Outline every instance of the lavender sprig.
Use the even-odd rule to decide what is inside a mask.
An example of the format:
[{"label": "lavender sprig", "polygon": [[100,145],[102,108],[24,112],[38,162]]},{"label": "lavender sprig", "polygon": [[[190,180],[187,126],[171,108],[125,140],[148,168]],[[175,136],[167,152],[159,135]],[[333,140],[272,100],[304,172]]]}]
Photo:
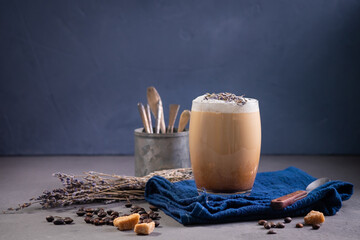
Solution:
[{"label": "lavender sprig", "polygon": [[44,208],[62,207],[77,204],[83,204],[97,202],[102,202],[106,204],[118,201],[125,201],[139,199],[144,199],[144,193],[146,182],[152,177],[156,175],[161,176],[173,182],[190,179],[193,178],[191,168],[184,168],[182,169],[176,169],[157,171],[143,177],[121,176],[102,173],[92,171],[83,173],[84,175],[77,176],[64,173],[54,173],[53,176],[58,178],[63,185],[63,188],[54,189],[50,191],[46,190],[39,196],[35,198],[31,198],[29,203],[19,204],[18,208],[9,208],[8,211],[16,211],[30,206],[35,203],[39,203]]}]

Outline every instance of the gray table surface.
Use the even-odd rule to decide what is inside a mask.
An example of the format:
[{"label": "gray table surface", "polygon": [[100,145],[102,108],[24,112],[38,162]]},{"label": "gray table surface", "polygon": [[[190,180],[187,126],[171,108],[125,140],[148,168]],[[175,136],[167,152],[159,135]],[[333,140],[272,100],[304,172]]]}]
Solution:
[{"label": "gray table surface", "polygon": [[[335,216],[327,217],[325,222],[319,230],[312,230],[308,227],[301,229],[294,228],[295,223],[303,221],[301,217],[294,218],[292,223],[286,225],[286,229],[277,229],[277,235],[267,235],[266,230],[253,221],[211,225],[191,226],[185,227],[161,212],[161,227],[157,228],[151,235],[145,237],[160,239],[243,239],[359,239],[360,231],[360,197],[359,193],[360,179],[360,156],[261,156],[259,171],[269,171],[280,170],[290,166],[294,166],[304,170],[315,177],[326,177],[352,182],[355,186],[354,194],[350,200],[343,202],[343,207]],[[50,175],[55,172],[62,172],[76,174],[91,170],[107,173],[112,173],[120,175],[134,175],[134,158],[130,156],[92,156],[68,157],[0,157],[1,166],[0,171],[0,211],[27,201],[31,197],[40,195],[44,189],[50,190],[61,186],[60,182]],[[131,231],[121,232],[111,226],[97,226],[86,224],[81,217],[76,216],[74,206],[63,209],[55,209],[43,210],[36,206],[32,206],[19,212],[12,214],[0,214],[0,239],[8,240],[15,239],[57,239],[66,240],[75,239],[79,240],[104,239],[144,238],[144,236],[137,236]],[[73,216],[75,225],[56,226],[44,220],[47,215]],[[129,210],[122,205],[125,203],[115,203],[108,205],[92,205],[118,210],[125,213]],[[139,201],[139,205],[146,207],[149,205],[144,201]]]}]

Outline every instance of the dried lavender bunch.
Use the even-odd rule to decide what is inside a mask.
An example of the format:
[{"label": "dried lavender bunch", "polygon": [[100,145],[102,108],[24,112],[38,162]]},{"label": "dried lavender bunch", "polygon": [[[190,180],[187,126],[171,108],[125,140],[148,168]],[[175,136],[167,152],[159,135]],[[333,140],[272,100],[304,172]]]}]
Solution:
[{"label": "dried lavender bunch", "polygon": [[226,92],[222,92],[224,93],[214,93],[210,94],[210,93],[205,94],[204,99],[207,100],[209,99],[220,100],[228,102],[234,102],[240,105],[244,105],[247,101],[245,97],[244,99],[244,95],[238,96],[234,94]]},{"label": "dried lavender bunch", "polygon": [[144,192],[146,183],[152,176],[161,176],[167,179],[171,182],[192,179],[193,177],[191,168],[181,168],[179,169],[175,169],[156,171],[144,177],[123,176],[101,173],[92,171],[83,173],[85,175],[76,176],[63,173],[54,173],[53,176],[57,177],[62,183],[64,187],[52,190],[53,191],[44,191],[43,194],[36,198],[32,198],[29,203],[20,204],[16,209],[9,208],[8,211],[23,209],[35,203],[39,203],[44,208],[62,207],[77,204],[83,204],[97,202],[102,202],[106,204],[118,201],[138,199],[144,199]]}]

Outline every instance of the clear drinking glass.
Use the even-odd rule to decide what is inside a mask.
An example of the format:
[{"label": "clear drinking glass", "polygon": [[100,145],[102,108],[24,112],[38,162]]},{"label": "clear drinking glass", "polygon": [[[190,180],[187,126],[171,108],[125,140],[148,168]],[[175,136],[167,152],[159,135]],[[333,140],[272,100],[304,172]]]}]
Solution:
[{"label": "clear drinking glass", "polygon": [[196,185],[199,191],[206,191],[211,193],[224,194],[233,194],[250,192],[253,186],[255,178],[257,173],[260,155],[261,141],[261,125],[258,100],[249,98],[245,104],[229,104],[225,102],[222,104],[219,100],[214,103],[203,101],[197,101],[198,98],[193,100],[192,105],[189,133],[190,158]]}]

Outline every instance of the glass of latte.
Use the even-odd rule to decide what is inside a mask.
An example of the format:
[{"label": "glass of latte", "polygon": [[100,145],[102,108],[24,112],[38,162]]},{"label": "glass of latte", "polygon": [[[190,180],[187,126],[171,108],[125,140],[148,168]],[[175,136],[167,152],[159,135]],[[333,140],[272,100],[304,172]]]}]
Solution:
[{"label": "glass of latte", "polygon": [[261,144],[261,125],[260,120],[259,105],[257,99],[247,98],[228,93],[221,93],[217,94],[207,94],[200,96],[193,100],[192,107],[189,131],[189,136],[190,156],[193,173],[198,190],[218,194],[233,194],[250,192],[254,183],[258,168]]}]

